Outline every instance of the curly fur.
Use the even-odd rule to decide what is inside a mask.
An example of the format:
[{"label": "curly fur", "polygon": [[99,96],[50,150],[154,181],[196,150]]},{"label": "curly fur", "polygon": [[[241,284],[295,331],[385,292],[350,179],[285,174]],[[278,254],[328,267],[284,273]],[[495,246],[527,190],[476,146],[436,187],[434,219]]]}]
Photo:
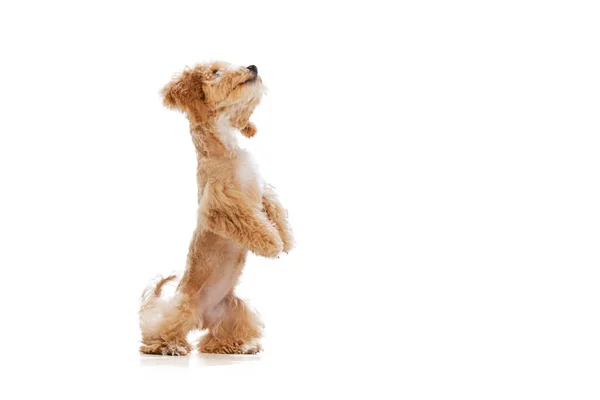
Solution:
[{"label": "curly fur", "polygon": [[190,121],[190,130],[198,161],[197,175],[199,208],[197,226],[190,244],[185,272],[177,287],[176,294],[168,300],[160,298],[163,285],[174,280],[175,276],[164,278],[144,291],[140,311],[140,326],[142,333],[141,353],[170,355],[186,355],[192,349],[185,336],[193,329],[208,329],[198,345],[199,351],[208,353],[251,354],[261,350],[260,339],[263,326],[258,316],[233,293],[249,250],[258,255],[272,258],[291,250],[294,244],[292,232],[287,220],[287,212],[280,203],[272,187],[264,183],[250,154],[238,146],[235,134],[236,130],[248,137],[256,135],[256,128],[249,120],[264,91],[261,78],[254,67],[235,67],[223,62],[214,62],[187,69],[172,79],[162,90],[163,102],[168,107],[184,112]]}]

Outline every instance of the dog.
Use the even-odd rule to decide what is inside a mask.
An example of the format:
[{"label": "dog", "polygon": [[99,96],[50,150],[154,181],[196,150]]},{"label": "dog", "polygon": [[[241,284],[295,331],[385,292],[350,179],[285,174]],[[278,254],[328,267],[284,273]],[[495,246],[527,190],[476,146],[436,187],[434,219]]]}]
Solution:
[{"label": "dog", "polygon": [[168,83],[161,92],[166,107],[183,112],[190,122],[190,132],[197,156],[198,210],[197,225],[190,243],[186,268],[173,297],[167,300],[160,297],[164,284],[176,280],[174,275],[161,279],[143,292],[140,310],[140,326],[142,334],[141,353],[168,355],[187,355],[192,349],[185,336],[194,329],[209,330],[196,345],[201,353],[253,354],[262,350],[260,340],[264,326],[256,313],[233,293],[245,263],[248,251],[264,257],[275,258],[282,252],[288,253],[294,246],[293,234],[287,219],[287,212],[281,204],[272,187],[263,181],[249,152],[238,147],[236,131],[249,138],[256,134],[256,126],[248,120],[264,94],[264,87],[256,66],[236,67],[224,62],[212,62],[187,68]]}]

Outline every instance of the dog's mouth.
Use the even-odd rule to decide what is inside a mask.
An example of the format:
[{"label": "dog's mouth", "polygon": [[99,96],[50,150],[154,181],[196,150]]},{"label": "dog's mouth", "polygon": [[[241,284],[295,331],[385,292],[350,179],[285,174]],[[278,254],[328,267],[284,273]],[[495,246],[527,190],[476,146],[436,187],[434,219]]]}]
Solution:
[{"label": "dog's mouth", "polygon": [[235,88],[237,88],[246,85],[252,84],[257,81],[258,77],[258,75],[254,75],[254,76],[236,85]]},{"label": "dog's mouth", "polygon": [[254,75],[254,76],[247,80],[241,83],[243,84],[241,85],[246,84],[247,84],[255,82],[257,79],[258,75]]}]

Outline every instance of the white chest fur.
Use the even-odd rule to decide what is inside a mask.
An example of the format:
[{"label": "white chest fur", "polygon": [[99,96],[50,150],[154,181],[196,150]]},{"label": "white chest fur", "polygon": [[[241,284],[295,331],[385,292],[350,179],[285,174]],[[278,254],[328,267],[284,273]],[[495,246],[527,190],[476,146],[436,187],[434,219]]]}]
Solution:
[{"label": "white chest fur", "polygon": [[219,138],[226,147],[231,151],[238,149],[239,147],[236,135],[236,130],[231,126],[230,121],[230,117],[226,114],[221,115],[217,121],[217,130]]},{"label": "white chest fur", "polygon": [[235,168],[236,180],[243,191],[253,191],[261,195],[263,187],[263,182],[257,164],[249,151],[239,147],[236,135],[236,129],[231,126],[228,115],[222,115],[217,122],[217,126],[219,138],[228,149],[237,153],[237,163]]},{"label": "white chest fur", "polygon": [[236,167],[236,177],[238,182],[243,190],[250,190],[255,191],[260,195],[262,195],[263,187],[264,184],[257,165],[251,154],[246,150],[239,150],[238,163]]}]

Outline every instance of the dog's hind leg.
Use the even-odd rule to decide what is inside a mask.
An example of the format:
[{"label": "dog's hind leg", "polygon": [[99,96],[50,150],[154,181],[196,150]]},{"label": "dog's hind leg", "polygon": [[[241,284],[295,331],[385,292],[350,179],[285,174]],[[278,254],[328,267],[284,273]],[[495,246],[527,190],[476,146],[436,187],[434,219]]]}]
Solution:
[{"label": "dog's hind leg", "polygon": [[205,321],[205,326],[209,331],[200,341],[198,345],[199,351],[205,353],[244,354],[254,354],[262,350],[259,340],[262,335],[262,328],[264,327],[258,316],[240,299],[230,292],[217,306],[205,313],[204,317]]},{"label": "dog's hind leg", "polygon": [[186,355],[191,351],[191,347],[186,338],[187,333],[198,326],[198,321],[194,309],[194,304],[190,296],[179,293],[167,301],[157,298],[154,304],[151,304],[140,312],[140,324],[142,331],[142,345],[140,349],[141,353],[167,355]]}]

